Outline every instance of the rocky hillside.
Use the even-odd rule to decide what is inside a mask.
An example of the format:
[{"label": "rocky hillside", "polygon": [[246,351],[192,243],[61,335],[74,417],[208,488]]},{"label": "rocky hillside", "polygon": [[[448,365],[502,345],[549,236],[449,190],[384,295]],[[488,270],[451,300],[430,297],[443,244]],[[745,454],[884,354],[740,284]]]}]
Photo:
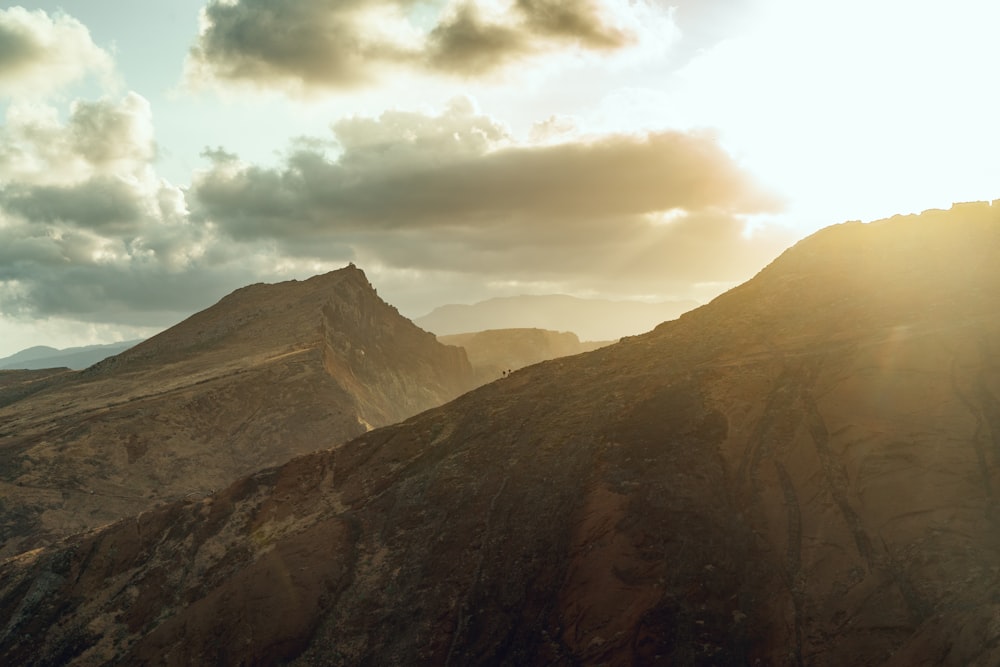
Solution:
[{"label": "rocky hillside", "polygon": [[529,328],[525,329],[499,329],[437,337],[440,342],[464,348],[480,385],[503,377],[510,372],[535,363],[594,350],[609,344],[609,342],[581,342],[574,333]]},{"label": "rocky hillside", "polygon": [[319,448],[325,448],[445,402],[473,386],[472,372],[463,350],[442,345],[379,299],[361,271],[351,267],[304,281],[246,287],[152,339],[79,373],[12,372],[0,378],[0,429],[0,554],[7,555],[129,515],[165,501],[185,497],[202,497],[255,470]]},{"label": "rocky hillside", "polygon": [[291,664],[726,665],[1000,665],[1000,512],[1000,207],[980,206],[823,230],[793,247],[747,284],[652,332],[593,352],[534,365],[397,425],[373,431],[342,446],[251,475],[212,496],[168,505],[0,564],[0,654],[11,664]]}]

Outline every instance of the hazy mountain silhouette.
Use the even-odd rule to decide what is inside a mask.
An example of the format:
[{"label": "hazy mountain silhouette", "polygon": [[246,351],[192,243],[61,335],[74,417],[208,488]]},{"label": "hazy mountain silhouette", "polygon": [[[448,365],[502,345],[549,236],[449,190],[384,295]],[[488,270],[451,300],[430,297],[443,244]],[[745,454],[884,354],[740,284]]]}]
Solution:
[{"label": "hazy mountain silhouette", "polygon": [[13,369],[36,370],[61,367],[78,370],[86,368],[110,356],[120,353],[141,342],[142,338],[118,343],[86,346],[59,349],[47,346],[36,346],[22,350],[12,355],[0,359],[0,369]]},{"label": "hazy mountain silhouette", "polygon": [[464,348],[480,385],[503,377],[510,372],[538,362],[582,353],[608,345],[611,341],[595,341],[581,342],[573,332],[561,332],[532,328],[519,329],[501,329],[442,336],[438,336],[439,342]]},{"label": "hazy mountain silhouette", "polygon": [[188,495],[200,497],[256,469],[288,460],[294,455],[335,445],[374,427],[389,424],[449,400],[474,385],[472,371],[463,350],[441,344],[379,299],[360,270],[350,267],[308,280],[246,287],[153,338],[81,372],[8,371],[0,379],[0,439],[0,554],[6,555],[143,510],[158,503]]},{"label": "hazy mountain silhouette", "polygon": [[693,301],[671,301],[656,303],[594,299],[583,299],[565,295],[523,295],[512,297],[500,297],[469,305],[453,304],[442,306],[425,315],[413,320],[417,325],[440,336],[487,330],[515,328],[533,328],[573,332],[583,341],[606,341],[646,332],[662,322],[673,319],[699,305]]},{"label": "hazy mountain silhouette", "polygon": [[11,664],[119,663],[214,664],[629,664],[1000,665],[1000,531],[997,501],[1000,461],[1000,206],[980,206],[825,229],[797,244],[747,283],[653,331],[589,353],[534,365],[404,422],[249,476],[207,499],[174,503],[0,564],[0,650]]}]

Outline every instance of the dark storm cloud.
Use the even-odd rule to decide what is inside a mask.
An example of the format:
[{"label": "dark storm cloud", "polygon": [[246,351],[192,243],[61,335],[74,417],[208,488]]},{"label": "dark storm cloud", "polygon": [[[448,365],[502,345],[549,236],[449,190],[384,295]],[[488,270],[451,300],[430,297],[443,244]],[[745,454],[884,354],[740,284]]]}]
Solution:
[{"label": "dark storm cloud", "polygon": [[750,180],[709,135],[668,132],[613,136],[548,146],[516,146],[494,122],[458,104],[441,116],[397,115],[377,121],[357,119],[334,128],[344,151],[334,159],[312,150],[292,153],[282,168],[265,168],[224,159],[195,179],[190,192],[193,220],[211,223],[238,241],[274,241],[286,252],[317,256],[326,247],[349,248],[358,260],[401,269],[458,271],[480,276],[530,275],[547,279],[580,281],[613,271],[620,282],[640,282],[648,288],[658,281],[724,280],[744,278],[747,266],[759,266],[788,240],[745,239],[741,216],[776,210],[779,204]]},{"label": "dark storm cloud", "polygon": [[[203,29],[189,56],[189,79],[196,83],[214,80],[306,90],[350,87],[372,81],[382,69],[403,66],[431,72],[472,75],[494,72],[524,57],[568,49],[608,51],[633,45],[637,36],[622,24],[635,23],[627,5],[606,0],[515,0],[504,12],[486,11],[480,3],[470,0],[453,3],[442,2],[429,5],[412,0],[349,0],[337,3],[324,0],[211,0],[202,12]],[[413,19],[413,12],[435,6],[439,13],[433,24],[422,30]]]}]

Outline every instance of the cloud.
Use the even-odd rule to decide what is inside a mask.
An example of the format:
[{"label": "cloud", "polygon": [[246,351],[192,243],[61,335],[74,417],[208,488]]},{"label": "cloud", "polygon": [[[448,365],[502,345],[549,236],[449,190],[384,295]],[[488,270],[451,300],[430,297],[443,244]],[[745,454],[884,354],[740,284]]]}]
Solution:
[{"label": "cloud", "polygon": [[0,131],[0,315],[11,317],[55,317],[143,326],[168,324],[204,306],[230,289],[274,274],[275,255],[266,248],[237,248],[220,237],[212,226],[190,221],[184,192],[158,176],[153,166],[156,149],[149,103],[132,92],[119,100],[76,101],[62,123],[56,108],[39,105],[12,106]]},{"label": "cloud", "polygon": [[334,3],[316,0],[240,0],[236,2],[213,0],[201,12],[202,29],[198,41],[191,50],[189,62],[190,78],[248,82],[261,85],[286,85],[299,88],[322,87],[350,87],[365,82],[378,66],[410,57],[406,47],[407,23],[401,11],[405,3],[382,0],[350,0]]},{"label": "cloud", "polygon": [[[514,0],[495,2],[484,0],[451,0],[428,4],[412,0],[349,0],[333,3],[322,0],[213,0],[202,11],[202,28],[188,59],[187,80],[195,85],[222,82],[283,89],[299,93],[354,87],[371,83],[388,70],[403,68],[425,73],[478,76],[495,73],[523,59],[565,51],[610,53],[636,44],[651,14],[669,22],[669,13],[644,2],[617,0]],[[431,20],[422,17],[429,10],[437,13]],[[662,31],[651,38],[663,40]]]},{"label": "cloud", "polygon": [[29,11],[20,6],[0,11],[0,96],[16,96],[20,97],[45,94],[92,73],[108,78],[112,75],[114,67],[110,56],[94,44],[86,27],[74,18],[60,13],[50,16],[43,10]]},{"label": "cloud", "polygon": [[64,222],[78,227],[98,230],[103,229],[119,232],[134,231],[144,215],[141,198],[131,183],[118,179],[96,178],[80,184],[65,186],[31,186],[23,184],[16,184],[0,189],[0,204],[9,214],[37,222],[49,224]]},{"label": "cloud", "polygon": [[76,183],[98,176],[141,177],[147,170],[156,153],[151,110],[148,101],[134,93],[130,93],[121,100],[76,101],[71,106],[68,120],[64,123],[59,118],[58,109],[44,105],[13,105],[8,109],[5,124],[0,127],[0,182],[60,185]]},{"label": "cloud", "polygon": [[0,314],[7,318],[52,318],[128,326],[167,326],[244,284],[312,275],[355,261],[392,294],[426,304],[433,275],[433,291],[486,295],[489,283],[534,283],[573,293],[598,291],[607,296],[685,293],[692,281],[740,281],[787,244],[787,237],[745,234],[745,217],[775,209],[777,202],[750,180],[709,134],[669,132],[591,136],[561,135],[540,145],[524,141],[466,99],[456,99],[438,114],[393,110],[376,117],[349,117],[334,123],[329,137],[305,137],[292,143],[277,167],[254,165],[219,147],[203,152],[209,164],[182,190],[155,173],[156,145],[148,102],[133,93],[121,98],[74,103],[62,122],[56,109],[37,105],[12,107],[0,132]]},{"label": "cloud", "polygon": [[421,271],[452,271],[483,279],[529,274],[580,285],[603,275],[607,283],[654,291],[658,283],[700,280],[738,280],[772,256],[789,240],[744,237],[745,216],[778,210],[780,203],[757,187],[708,134],[669,132],[604,136],[546,145],[527,145],[516,142],[502,125],[460,100],[438,116],[390,111],[377,119],[355,118],[334,124],[334,140],[342,149],[334,158],[312,149],[293,151],[279,168],[263,168],[225,156],[195,178],[189,196],[193,220],[212,224],[239,242],[274,241],[284,252],[305,257],[321,257],[327,247],[340,254],[346,247],[361,264]]}]

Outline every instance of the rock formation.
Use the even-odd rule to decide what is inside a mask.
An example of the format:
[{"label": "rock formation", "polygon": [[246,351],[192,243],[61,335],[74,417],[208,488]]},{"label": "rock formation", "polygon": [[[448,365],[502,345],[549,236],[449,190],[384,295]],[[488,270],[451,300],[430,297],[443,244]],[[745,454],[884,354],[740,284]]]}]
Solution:
[{"label": "rock formation", "polygon": [[245,478],[213,496],[169,504],[0,564],[0,652],[10,664],[381,664],[986,665],[1000,664],[1000,513],[1000,208],[979,207],[826,229],[794,246],[748,283],[647,334],[586,354],[537,364],[408,420]]},{"label": "rock formation", "polygon": [[473,386],[472,370],[462,350],[442,345],[379,299],[361,271],[351,267],[307,280],[245,287],[163,333],[79,373],[12,372],[8,385],[0,378],[0,428],[0,555],[7,555],[126,516],[170,499],[204,496],[243,475],[303,453],[341,443],[373,427],[389,424],[449,400]]}]

